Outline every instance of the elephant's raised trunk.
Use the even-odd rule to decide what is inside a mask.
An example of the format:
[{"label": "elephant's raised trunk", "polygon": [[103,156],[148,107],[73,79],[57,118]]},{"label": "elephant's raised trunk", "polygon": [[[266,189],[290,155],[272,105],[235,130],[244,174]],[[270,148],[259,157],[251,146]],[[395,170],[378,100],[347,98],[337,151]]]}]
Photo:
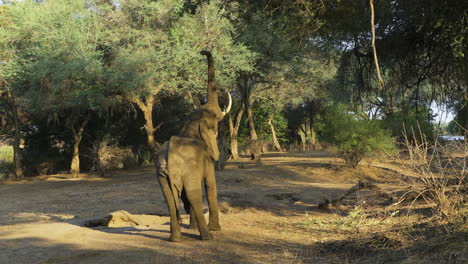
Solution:
[{"label": "elephant's raised trunk", "polygon": [[224,116],[229,113],[230,110],[232,105],[232,99],[230,94],[228,93],[229,102],[227,108],[226,108],[224,112],[223,110],[223,116]]},{"label": "elephant's raised trunk", "polygon": [[208,103],[210,103],[218,105],[218,97],[215,84],[215,83],[214,62],[212,54],[208,51],[204,50],[199,53],[203,55],[207,56],[208,64]]}]

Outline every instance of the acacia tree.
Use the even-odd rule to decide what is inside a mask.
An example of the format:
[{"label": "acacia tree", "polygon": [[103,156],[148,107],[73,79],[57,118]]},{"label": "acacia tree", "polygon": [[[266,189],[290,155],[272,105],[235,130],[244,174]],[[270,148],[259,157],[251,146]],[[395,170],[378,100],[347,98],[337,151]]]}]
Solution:
[{"label": "acacia tree", "polygon": [[456,105],[467,96],[466,59],[467,48],[466,41],[466,25],[468,4],[464,1],[428,1],[380,0],[374,2],[375,14],[375,43],[378,48],[379,64],[385,84],[385,88],[380,88],[377,78],[370,31],[369,2],[363,1],[329,1],[327,10],[321,18],[326,22],[320,31],[322,44],[333,49],[340,48],[343,52],[338,79],[341,85],[352,97],[352,102],[363,105],[366,109],[377,108],[383,116],[389,117],[396,111],[408,111],[428,107],[435,101]]},{"label": "acacia tree", "polygon": [[10,180],[18,180],[23,178],[21,158],[20,152],[21,130],[19,112],[19,103],[12,86],[16,73],[16,67],[11,55],[11,50],[4,46],[2,41],[0,39],[0,100],[5,101],[6,111],[4,123],[6,128],[6,123],[12,124],[13,130],[13,147],[15,168],[15,172],[10,178]]},{"label": "acacia tree", "polygon": [[311,45],[310,40],[311,36],[321,25],[321,21],[315,17],[323,8],[323,1],[269,1],[226,1],[234,5],[238,3],[242,8],[236,18],[236,26],[239,33],[239,39],[253,50],[259,54],[256,61],[256,71],[240,75],[237,86],[243,102],[249,125],[250,140],[252,144],[251,151],[254,159],[260,159],[260,149],[257,145],[258,136],[255,126],[255,122],[251,107],[257,95],[261,94],[260,89],[273,94],[278,89],[289,87],[283,83],[294,82],[290,70],[294,70],[293,64],[301,64]]},{"label": "acacia tree", "polygon": [[50,119],[64,120],[73,133],[73,143],[70,170],[75,177],[79,174],[80,168],[79,147],[90,111],[101,109],[107,103],[102,93],[102,66],[99,45],[102,29],[98,15],[88,2],[65,0],[54,0],[41,3],[34,1],[17,2],[10,4],[7,8],[11,23],[4,28],[5,39],[16,51],[15,55],[24,73],[15,84],[16,90],[26,98],[28,111],[46,116]]},{"label": "acacia tree", "polygon": [[203,48],[211,51],[215,58],[216,67],[217,85],[228,89],[235,79],[239,71],[252,71],[252,54],[243,46],[235,43],[232,38],[233,28],[229,21],[224,17],[225,11],[220,6],[220,1],[215,1],[199,6],[193,14],[181,12],[184,2],[180,0],[146,1],[127,0],[121,2],[119,8],[115,8],[109,23],[114,33],[108,45],[112,50],[113,58],[109,68],[111,93],[118,94],[134,104],[143,112],[146,122],[145,127],[149,146],[152,153],[158,146],[154,139],[154,128],[152,111],[162,93],[169,94],[181,94],[185,92],[198,93],[205,90],[206,74],[206,61],[198,54]]}]

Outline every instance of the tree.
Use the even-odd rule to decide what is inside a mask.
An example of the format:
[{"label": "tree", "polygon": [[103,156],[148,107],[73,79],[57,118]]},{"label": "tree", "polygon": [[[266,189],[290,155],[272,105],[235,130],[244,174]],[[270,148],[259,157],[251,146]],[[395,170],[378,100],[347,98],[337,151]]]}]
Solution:
[{"label": "tree", "polygon": [[254,55],[243,46],[235,43],[232,38],[233,29],[231,24],[224,16],[224,10],[220,8],[220,2],[215,1],[199,6],[194,14],[182,13],[183,1],[179,0],[149,1],[135,1],[130,0],[121,2],[119,8],[114,9],[109,22],[109,26],[115,34],[109,37],[108,47],[112,50],[113,58],[109,68],[109,84],[111,88],[110,92],[122,96],[137,106],[144,114],[146,123],[145,127],[150,148],[154,150],[159,146],[154,140],[153,107],[158,103],[158,99],[161,94],[180,94],[187,91],[191,93],[198,93],[205,87],[206,63],[199,54],[199,50],[206,49],[211,50],[215,58],[217,75],[217,86],[227,88],[232,84],[239,71],[249,72],[252,68],[251,59]]},{"label": "tree", "polygon": [[316,19],[316,15],[323,9],[322,1],[294,1],[290,2],[278,1],[262,1],[254,3],[250,1],[240,1],[239,4],[242,8],[235,23],[239,33],[239,39],[253,50],[259,54],[256,64],[257,71],[240,75],[237,86],[242,99],[247,117],[249,126],[252,156],[255,160],[260,158],[260,149],[257,145],[258,136],[256,130],[254,116],[251,109],[253,103],[260,90],[271,93],[276,93],[278,88],[284,88],[283,84],[288,82],[294,83],[296,67],[301,65],[307,59],[311,46],[309,41],[311,34],[321,26],[321,21]]},{"label": "tree", "polygon": [[15,166],[15,171],[13,176],[15,176],[9,180],[17,180],[22,179],[23,175],[22,170],[22,166],[20,150],[21,133],[18,101],[11,84],[14,80],[16,71],[15,63],[11,57],[11,50],[1,44],[3,44],[0,40],[0,51],[1,49],[0,58],[0,100],[4,101],[6,106],[6,117],[4,121],[5,123],[5,128],[7,122],[13,125],[13,154]]},{"label": "tree", "polygon": [[103,95],[101,53],[98,46],[103,31],[96,11],[87,2],[66,0],[55,0],[42,3],[34,1],[15,2],[8,6],[7,10],[11,23],[2,31],[6,42],[13,47],[16,52],[15,56],[23,72],[20,79],[15,84],[15,89],[26,98],[28,111],[47,116],[52,120],[59,120],[59,116],[67,116],[66,121],[73,133],[74,144],[72,154],[70,169],[74,177],[79,174],[80,168],[79,147],[90,111],[104,108],[108,104]]},{"label": "tree", "polygon": [[385,83],[385,88],[380,88],[375,78],[376,74],[369,27],[369,2],[361,1],[331,1],[326,3],[327,9],[320,17],[325,23],[320,29],[320,45],[331,50],[342,50],[342,56],[338,79],[344,92],[350,92],[354,103],[369,109],[378,109],[381,115],[390,115],[397,110],[428,106],[434,101],[450,103],[466,96],[467,84],[465,55],[467,51],[466,38],[466,15],[467,4],[462,1],[397,1],[381,0],[375,2],[375,42],[379,50],[379,63]]},{"label": "tree", "polygon": [[337,154],[343,159],[348,166],[355,168],[363,158],[385,153],[391,153],[394,149],[393,141],[389,132],[382,128],[378,120],[370,120],[365,113],[354,113],[349,111],[345,105],[335,105],[327,109],[326,113],[323,117],[324,124],[322,134],[325,140],[335,145]]}]

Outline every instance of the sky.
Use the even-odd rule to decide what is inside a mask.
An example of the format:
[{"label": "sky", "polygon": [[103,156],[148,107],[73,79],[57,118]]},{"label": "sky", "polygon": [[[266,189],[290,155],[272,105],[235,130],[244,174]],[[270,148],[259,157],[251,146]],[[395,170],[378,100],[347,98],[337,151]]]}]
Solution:
[{"label": "sky", "polygon": [[448,123],[454,119],[454,116],[452,111],[448,109],[447,108],[446,106],[442,105],[437,105],[436,103],[432,103],[431,105],[431,109],[432,109],[434,114],[438,114],[437,115],[435,118],[434,123]]}]

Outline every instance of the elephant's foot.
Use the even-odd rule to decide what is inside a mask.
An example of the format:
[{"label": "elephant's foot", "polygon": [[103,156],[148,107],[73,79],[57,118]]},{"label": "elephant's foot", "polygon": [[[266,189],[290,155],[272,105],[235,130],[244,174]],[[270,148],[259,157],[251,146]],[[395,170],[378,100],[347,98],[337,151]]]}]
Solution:
[{"label": "elephant's foot", "polygon": [[203,240],[209,240],[213,239],[213,235],[208,232],[205,234],[200,234],[200,239]]},{"label": "elephant's foot", "polygon": [[171,234],[171,235],[169,239],[170,242],[178,242],[182,241],[182,237],[180,233],[176,234]]},{"label": "elephant's foot", "polygon": [[209,223],[208,225],[208,229],[211,231],[220,231],[221,229],[221,225],[220,227],[219,223],[213,224],[215,223]]}]

